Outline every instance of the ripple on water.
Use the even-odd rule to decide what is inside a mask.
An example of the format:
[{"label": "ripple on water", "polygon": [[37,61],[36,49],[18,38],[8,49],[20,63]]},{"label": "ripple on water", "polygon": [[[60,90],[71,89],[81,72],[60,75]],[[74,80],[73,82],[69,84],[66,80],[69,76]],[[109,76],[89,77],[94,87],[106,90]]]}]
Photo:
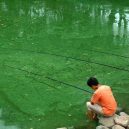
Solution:
[{"label": "ripple on water", "polygon": [[[0,129],[19,129],[21,128],[16,125],[6,125],[4,120],[0,119]],[[2,109],[0,109],[0,118],[2,118]]]}]

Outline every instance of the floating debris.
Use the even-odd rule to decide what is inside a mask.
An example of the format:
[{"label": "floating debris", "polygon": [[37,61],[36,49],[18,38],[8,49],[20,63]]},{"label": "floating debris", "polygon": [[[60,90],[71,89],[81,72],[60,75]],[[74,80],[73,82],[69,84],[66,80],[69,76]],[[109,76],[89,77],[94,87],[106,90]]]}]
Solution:
[{"label": "floating debris", "polygon": [[67,115],[70,117],[73,115],[69,114]]},{"label": "floating debris", "polygon": [[71,105],[73,104],[69,103],[69,107],[73,106]]},{"label": "floating debris", "polygon": [[32,121],[32,118],[29,118],[30,121]]}]

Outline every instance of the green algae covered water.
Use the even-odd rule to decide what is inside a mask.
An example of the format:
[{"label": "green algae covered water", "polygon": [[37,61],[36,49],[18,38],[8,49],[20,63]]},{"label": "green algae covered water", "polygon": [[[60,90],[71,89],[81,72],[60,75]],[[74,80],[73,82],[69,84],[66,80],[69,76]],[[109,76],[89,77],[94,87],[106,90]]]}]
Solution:
[{"label": "green algae covered water", "polygon": [[100,1],[80,0],[25,0],[27,1],[20,0],[18,1],[0,0],[0,106],[2,110],[2,114],[1,118],[9,129],[8,125],[17,125],[10,128],[15,129],[19,128],[24,129],[55,129],[58,127],[69,126],[73,126],[77,129],[94,129],[97,123],[89,121],[85,114],[86,111],[85,102],[89,100],[91,96],[91,94],[66,86],[59,82],[48,79],[47,77],[53,78],[69,84],[75,85],[81,88],[91,91],[86,85],[86,80],[91,76],[96,76],[102,84],[106,84],[111,86],[119,106],[123,108],[128,112],[129,106],[128,100],[129,100],[129,51],[129,1],[118,1],[104,0]]}]

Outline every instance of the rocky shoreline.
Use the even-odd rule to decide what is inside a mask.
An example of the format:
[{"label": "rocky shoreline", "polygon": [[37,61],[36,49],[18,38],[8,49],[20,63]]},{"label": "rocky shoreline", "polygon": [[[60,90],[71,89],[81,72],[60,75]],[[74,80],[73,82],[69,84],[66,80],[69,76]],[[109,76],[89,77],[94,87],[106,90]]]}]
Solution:
[{"label": "rocky shoreline", "polygon": [[99,123],[100,125],[95,128],[98,129],[129,129],[129,115],[124,112],[120,112],[119,114],[115,114],[114,116],[110,117],[101,117],[97,119],[99,119]]},{"label": "rocky shoreline", "polygon": [[[129,129],[129,115],[126,113],[121,111],[121,112],[116,113],[116,114],[111,117],[106,117],[100,116],[98,117],[98,121],[99,125],[95,128],[98,129]],[[63,127],[61,128],[56,128],[59,129],[76,129],[73,127]]]}]

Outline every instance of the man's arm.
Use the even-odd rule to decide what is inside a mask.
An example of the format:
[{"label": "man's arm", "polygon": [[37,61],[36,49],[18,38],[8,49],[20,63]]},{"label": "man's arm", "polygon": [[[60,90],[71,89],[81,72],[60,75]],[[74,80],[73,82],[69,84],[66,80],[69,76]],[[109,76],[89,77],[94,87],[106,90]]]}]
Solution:
[{"label": "man's arm", "polygon": [[98,93],[94,93],[91,99],[91,103],[92,105],[97,104],[101,96],[101,94],[97,92]]}]

